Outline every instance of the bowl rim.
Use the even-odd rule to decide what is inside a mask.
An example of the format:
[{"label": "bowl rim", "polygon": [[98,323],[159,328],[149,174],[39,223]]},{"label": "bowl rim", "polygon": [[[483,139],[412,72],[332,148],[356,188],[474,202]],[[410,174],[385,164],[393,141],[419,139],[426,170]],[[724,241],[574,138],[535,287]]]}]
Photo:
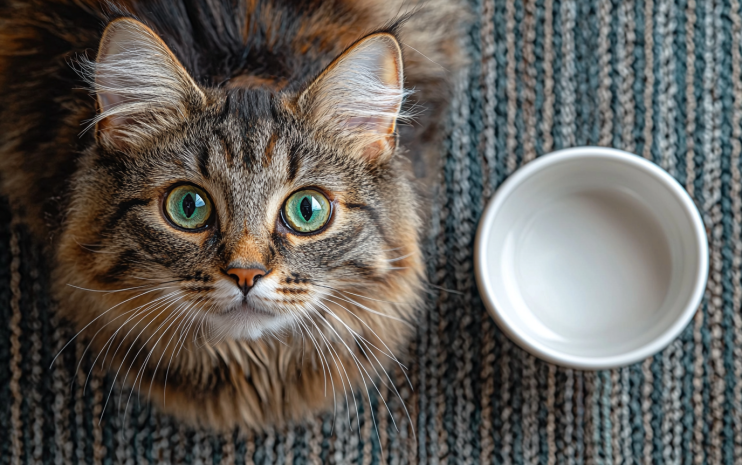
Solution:
[{"label": "bowl rim", "polygon": [[[483,302],[488,311],[503,332],[515,343],[532,354],[548,362],[575,369],[594,370],[617,368],[635,363],[654,355],[669,345],[682,331],[694,316],[701,303],[707,285],[709,261],[708,241],[704,224],[698,209],[688,193],[671,175],[654,163],[635,154],[612,148],[587,146],[558,150],[539,157],[517,170],[503,182],[485,208],[477,229],[474,250],[474,264],[477,285]],[[655,339],[645,344],[618,355],[595,357],[569,354],[545,346],[535,339],[521,333],[511,321],[499,311],[499,301],[489,282],[489,268],[485,259],[489,244],[482,238],[489,237],[495,217],[515,189],[530,177],[555,165],[574,160],[587,158],[618,161],[645,171],[669,189],[693,225],[695,252],[699,265],[696,271],[693,292],[676,320]]]}]

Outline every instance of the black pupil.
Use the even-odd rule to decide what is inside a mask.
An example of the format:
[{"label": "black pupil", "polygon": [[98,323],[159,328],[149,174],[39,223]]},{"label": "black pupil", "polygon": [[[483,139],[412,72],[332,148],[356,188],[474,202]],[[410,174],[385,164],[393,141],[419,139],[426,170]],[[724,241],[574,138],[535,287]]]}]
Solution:
[{"label": "black pupil", "polygon": [[189,192],[183,199],[182,204],[183,211],[185,214],[186,218],[191,218],[195,211],[197,207],[195,201]]},{"label": "black pupil", "polygon": [[304,197],[300,204],[300,211],[303,217],[307,222],[312,218],[313,212],[310,197]]}]

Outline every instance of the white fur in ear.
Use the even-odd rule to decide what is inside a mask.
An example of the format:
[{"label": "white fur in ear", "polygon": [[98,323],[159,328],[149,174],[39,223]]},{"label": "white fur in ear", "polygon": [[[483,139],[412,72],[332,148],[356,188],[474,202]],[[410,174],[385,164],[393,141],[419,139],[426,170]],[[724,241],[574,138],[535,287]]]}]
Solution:
[{"label": "white fur in ear", "polygon": [[101,141],[116,148],[138,143],[150,134],[183,120],[192,106],[203,104],[205,99],[204,94],[162,40],[148,27],[134,19],[122,18],[110,23],[102,35],[96,62],[82,63],[87,78],[96,92],[99,105],[99,113],[94,121]]},{"label": "white fur in ear", "polygon": [[364,152],[367,157],[374,157],[394,146],[394,133],[405,94],[403,83],[403,65],[401,49],[395,37],[389,33],[375,33],[359,41],[340,56],[306,89],[299,99],[299,106],[308,110],[316,123],[328,128],[340,131],[358,139],[369,149]]}]

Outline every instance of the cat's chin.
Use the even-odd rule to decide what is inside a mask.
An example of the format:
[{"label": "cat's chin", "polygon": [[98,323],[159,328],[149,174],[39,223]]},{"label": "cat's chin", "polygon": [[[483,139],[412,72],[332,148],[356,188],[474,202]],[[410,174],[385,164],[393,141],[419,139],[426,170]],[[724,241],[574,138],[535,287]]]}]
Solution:
[{"label": "cat's chin", "polygon": [[228,307],[220,313],[212,313],[210,317],[214,334],[238,340],[255,340],[279,332],[289,324],[290,317],[274,313],[267,310],[261,309],[244,302],[241,302]]}]

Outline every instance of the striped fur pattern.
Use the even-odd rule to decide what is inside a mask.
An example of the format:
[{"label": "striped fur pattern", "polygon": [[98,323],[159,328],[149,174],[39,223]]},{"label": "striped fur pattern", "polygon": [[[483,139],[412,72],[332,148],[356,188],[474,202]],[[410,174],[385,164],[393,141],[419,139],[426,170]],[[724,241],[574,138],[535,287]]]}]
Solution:
[{"label": "striped fur pattern", "polygon": [[[42,261],[25,228],[13,225],[8,209],[4,207],[0,224],[0,310],[7,325],[0,329],[0,463],[77,463],[82,456],[90,463],[218,463],[227,464],[308,463],[687,464],[734,464],[742,461],[742,181],[742,8],[738,0],[521,1],[472,0],[476,20],[466,40],[471,64],[459,77],[448,126],[445,158],[433,210],[424,235],[427,272],[432,284],[461,292],[431,294],[410,350],[415,356],[409,375],[414,391],[397,382],[411,415],[411,424],[398,401],[390,401],[391,416],[377,395],[360,406],[361,427],[349,429],[342,403],[334,423],[332,414],[262,433],[213,434],[183,426],[171,418],[135,401],[125,418],[108,405],[102,423],[98,421],[111,380],[94,376],[83,395],[84,377],[75,376],[77,357],[69,351],[49,370],[50,359],[72,334],[53,317]],[[588,373],[554,367],[534,359],[502,336],[484,310],[474,288],[470,252],[475,225],[487,198],[522,161],[562,147],[602,143],[646,156],[672,172],[698,203],[709,230],[712,272],[707,294],[694,320],[674,342],[655,357],[622,369]],[[93,360],[85,356],[81,371]]]},{"label": "striped fur pattern", "polygon": [[[456,28],[443,36],[438,29],[445,7],[364,2],[202,1],[133,1],[117,5],[51,0],[10,2],[1,12],[0,36],[3,90],[1,154],[8,163],[0,171],[0,185],[18,223],[28,227],[45,248],[52,297],[57,301],[59,316],[71,322],[76,333],[61,349],[80,358],[90,352],[95,360],[80,376],[107,372],[129,392],[126,396],[104,395],[103,411],[112,402],[126,415],[134,392],[185,422],[220,429],[277,427],[345,401],[349,420],[361,425],[354,390],[378,391],[378,382],[389,386],[387,397],[401,397],[387,368],[397,364],[414,328],[422,293],[421,210],[403,153],[432,151],[439,136],[426,140],[396,131],[408,85],[422,91],[407,103],[429,109],[425,130],[435,132],[449,93],[447,78],[438,68],[416,66],[414,57],[405,73],[403,43],[452,70],[458,65]],[[198,185],[215,209],[205,227],[188,231],[174,225],[164,212],[169,191],[184,184]],[[292,193],[307,189],[324,193],[332,213],[326,227],[310,234],[292,231],[281,212]],[[248,293],[240,290],[227,270],[257,268],[265,272]],[[90,125],[81,139],[62,129]],[[38,148],[35,131],[44,131],[45,145]],[[92,97],[74,87],[88,85]]]}]

